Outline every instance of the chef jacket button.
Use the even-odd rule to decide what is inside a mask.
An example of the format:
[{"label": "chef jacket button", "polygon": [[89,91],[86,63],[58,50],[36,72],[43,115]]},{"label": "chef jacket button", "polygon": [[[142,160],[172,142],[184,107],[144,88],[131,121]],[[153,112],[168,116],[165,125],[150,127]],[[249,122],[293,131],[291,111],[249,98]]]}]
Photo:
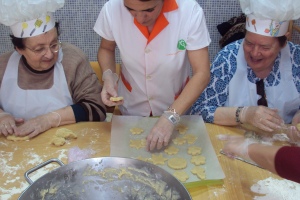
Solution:
[{"label": "chef jacket button", "polygon": [[151,97],[148,97],[150,98],[147,100],[151,101],[155,98]]},{"label": "chef jacket button", "polygon": [[146,78],[148,80],[149,80],[153,77],[151,75],[147,75]]},{"label": "chef jacket button", "polygon": [[145,53],[147,53],[147,54],[151,52],[151,50],[149,49],[145,49]]}]

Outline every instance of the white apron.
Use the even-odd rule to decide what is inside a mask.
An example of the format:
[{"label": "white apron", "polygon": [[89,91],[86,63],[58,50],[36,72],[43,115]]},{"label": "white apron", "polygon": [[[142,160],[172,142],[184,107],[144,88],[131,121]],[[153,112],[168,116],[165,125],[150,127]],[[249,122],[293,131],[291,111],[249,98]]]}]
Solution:
[{"label": "white apron", "polygon": [[[292,64],[290,60],[290,49],[288,43],[281,51],[281,56],[280,60],[279,69],[281,76],[280,83],[276,86],[265,87],[266,97],[267,97],[268,107],[278,109],[280,116],[284,119],[285,123],[291,123],[293,117],[299,108],[300,104],[300,96],[295,85],[293,81],[292,70]],[[240,106],[257,106],[257,100],[261,97],[257,93],[256,88],[256,84],[249,82],[247,76],[247,64],[245,60],[243,46],[243,42],[241,43],[237,57],[237,70],[229,84],[229,95],[227,100],[225,106],[235,107]]]},{"label": "white apron", "polygon": [[0,91],[0,104],[4,111],[9,113],[18,118],[22,118],[26,120],[33,118],[37,116],[45,114],[50,112],[73,104],[73,101],[70,94],[62,64],[61,63],[63,56],[61,49],[59,52],[58,60],[55,65],[54,70],[54,82],[53,86],[49,89],[41,90],[25,90],[21,89],[18,85],[18,67],[21,56],[16,50],[11,56],[8,62],[3,78]]}]

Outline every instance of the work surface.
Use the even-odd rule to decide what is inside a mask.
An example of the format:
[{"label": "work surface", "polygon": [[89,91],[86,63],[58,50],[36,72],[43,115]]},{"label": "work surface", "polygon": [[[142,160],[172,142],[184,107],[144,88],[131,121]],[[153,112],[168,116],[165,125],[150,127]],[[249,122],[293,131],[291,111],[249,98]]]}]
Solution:
[{"label": "work surface", "polygon": [[[56,147],[50,144],[50,142],[58,128],[52,129],[29,141],[24,141],[14,142],[6,140],[4,137],[0,137],[0,154],[1,158],[0,163],[1,167],[0,182],[0,200],[13,199],[17,199],[19,196],[29,185],[24,178],[24,173],[29,169],[51,158],[58,158],[66,164],[68,163],[68,150],[73,147],[78,147],[82,149],[92,149],[95,153],[90,157],[102,157],[110,155],[111,122],[86,122],[71,125],[63,126],[73,131],[78,134],[78,138],[67,142],[63,147]],[[226,176],[223,183],[219,185],[201,186],[194,188],[188,190],[194,200],[198,199],[235,200],[252,199],[257,196],[264,196],[265,194],[255,193],[250,189],[260,181],[268,179],[278,180],[282,179],[265,170],[237,160],[232,160],[220,154],[219,151],[223,146],[223,142],[218,140],[215,136],[221,133],[234,135],[243,134],[243,130],[238,128],[221,126],[210,124],[205,124],[206,128],[219,161]],[[42,168],[29,177],[34,181],[44,174],[50,171],[56,165],[49,165],[49,167]]]}]

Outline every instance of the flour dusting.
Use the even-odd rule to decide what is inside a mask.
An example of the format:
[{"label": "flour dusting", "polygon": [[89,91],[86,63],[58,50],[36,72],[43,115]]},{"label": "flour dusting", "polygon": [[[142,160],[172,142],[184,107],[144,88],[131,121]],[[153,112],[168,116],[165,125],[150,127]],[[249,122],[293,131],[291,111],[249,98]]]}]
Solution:
[{"label": "flour dusting", "polygon": [[251,187],[251,191],[262,195],[264,196],[256,196],[252,199],[257,200],[299,200],[300,192],[300,184],[287,180],[284,179],[282,180],[275,179],[270,177],[264,180],[259,181]]}]

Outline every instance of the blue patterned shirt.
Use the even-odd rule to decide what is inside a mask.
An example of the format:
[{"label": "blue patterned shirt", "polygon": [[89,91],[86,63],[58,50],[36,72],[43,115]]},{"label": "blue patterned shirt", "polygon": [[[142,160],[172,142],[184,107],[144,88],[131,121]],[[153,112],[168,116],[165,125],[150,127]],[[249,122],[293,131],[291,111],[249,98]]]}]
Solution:
[{"label": "blue patterned shirt", "polygon": [[[237,55],[240,47],[242,48],[241,44],[243,39],[232,43],[223,48],[217,55],[214,61],[211,66],[211,79],[209,84],[194,104],[191,109],[190,114],[197,114],[202,115],[205,122],[213,123],[214,119],[214,114],[217,108],[225,105],[229,94],[229,84],[236,71],[237,67]],[[296,45],[288,41],[289,48],[290,46],[290,51],[292,66],[293,81],[296,87],[298,92],[300,93],[300,45]],[[276,59],[272,70],[268,77],[266,78],[265,87],[277,86],[280,82],[280,76],[279,65],[281,54],[280,52]],[[249,66],[247,66],[247,77],[249,82],[255,83],[260,79],[257,77]]]}]

